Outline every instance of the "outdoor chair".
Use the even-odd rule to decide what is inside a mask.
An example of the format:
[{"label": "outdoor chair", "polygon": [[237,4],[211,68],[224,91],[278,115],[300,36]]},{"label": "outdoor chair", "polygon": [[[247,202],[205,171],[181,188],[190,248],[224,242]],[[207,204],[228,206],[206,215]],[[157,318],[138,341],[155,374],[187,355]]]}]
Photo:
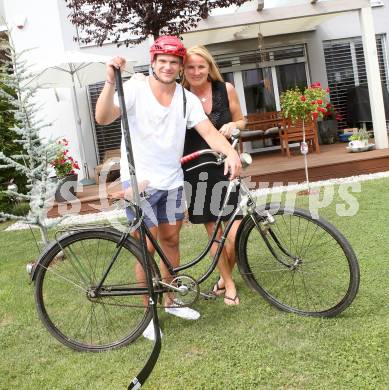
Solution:
[{"label": "outdoor chair", "polygon": [[[282,126],[279,131],[280,140],[281,148],[282,153],[290,157],[290,153],[289,142],[301,142],[303,139],[303,121],[297,121],[294,123],[287,119],[284,119]],[[318,138],[317,126],[316,122],[310,121],[305,121],[304,125],[305,129],[305,140],[307,143],[310,151],[315,151],[320,154],[320,150]]]},{"label": "outdoor chair", "polygon": [[120,149],[113,149],[105,151],[103,161],[103,163],[95,167],[95,176],[96,184],[99,184],[101,174],[104,173],[105,178],[111,177],[113,173],[118,176],[120,169],[120,159],[121,153]]},{"label": "outdoor chair", "polygon": [[279,112],[266,112],[264,113],[255,113],[247,115],[246,119],[247,121],[246,125],[245,130],[241,131],[240,146],[240,152],[244,151],[243,150],[243,143],[245,142],[258,140],[271,139],[279,139],[279,128],[281,124],[282,120],[281,116]]}]

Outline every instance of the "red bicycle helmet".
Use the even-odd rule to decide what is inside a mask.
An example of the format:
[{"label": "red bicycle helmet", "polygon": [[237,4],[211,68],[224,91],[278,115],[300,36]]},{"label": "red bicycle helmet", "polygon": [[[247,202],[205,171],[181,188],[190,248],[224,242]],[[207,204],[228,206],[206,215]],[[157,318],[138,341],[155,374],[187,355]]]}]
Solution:
[{"label": "red bicycle helmet", "polygon": [[161,36],[156,39],[150,49],[150,58],[151,64],[154,60],[156,54],[167,54],[177,56],[182,58],[183,62],[185,62],[186,50],[183,44],[179,38],[175,36]]}]

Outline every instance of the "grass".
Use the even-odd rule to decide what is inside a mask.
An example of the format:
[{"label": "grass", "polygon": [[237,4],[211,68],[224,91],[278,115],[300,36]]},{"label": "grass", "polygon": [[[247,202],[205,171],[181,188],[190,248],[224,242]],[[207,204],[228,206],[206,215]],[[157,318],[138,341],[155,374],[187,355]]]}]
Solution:
[{"label": "grass", "polygon": [[[194,306],[203,314],[199,321],[191,322],[171,317],[162,312],[160,316],[164,335],[161,356],[144,389],[169,389],[174,388],[199,389],[386,389],[389,382],[389,317],[388,313],[389,277],[388,255],[389,251],[389,225],[387,221],[387,195],[389,191],[389,179],[362,183],[360,192],[353,193],[360,207],[355,216],[339,217],[336,211],[337,205],[349,206],[336,187],[334,200],[319,212],[338,227],[350,241],[359,259],[361,270],[361,282],[359,294],[351,307],[335,319],[304,318],[278,311],[248,289],[239,275],[235,275],[241,300],[240,307],[226,307],[221,299],[214,302],[200,301]],[[43,327],[37,317],[34,305],[33,285],[28,284],[25,263],[36,259],[37,253],[29,231],[8,232],[0,231],[0,389],[124,389],[143,365],[152,348],[149,342],[141,338],[134,344],[116,351],[100,354],[76,353],[56,342]],[[187,226],[182,231],[182,253],[184,258],[193,257],[205,243],[205,235],[200,227]],[[298,203],[310,207],[306,197],[298,197]],[[211,278],[206,287],[210,287],[215,278]]]}]

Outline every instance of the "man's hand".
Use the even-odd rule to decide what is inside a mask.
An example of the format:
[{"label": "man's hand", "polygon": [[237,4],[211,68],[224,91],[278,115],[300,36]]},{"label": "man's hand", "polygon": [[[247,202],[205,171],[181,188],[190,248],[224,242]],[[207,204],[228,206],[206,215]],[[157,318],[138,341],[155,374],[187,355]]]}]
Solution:
[{"label": "man's hand", "polygon": [[113,58],[106,64],[106,75],[107,81],[113,84],[115,83],[115,77],[114,68],[120,69],[124,69],[124,68],[126,64],[126,59],[122,57],[118,56],[117,56]]},{"label": "man's hand", "polygon": [[[118,191],[108,194],[108,198],[111,199],[123,199],[123,198],[130,201],[133,200],[133,189],[130,187],[125,190]],[[146,180],[138,183],[138,189],[140,194],[144,192],[146,188],[150,183],[150,182]]]},{"label": "man's hand", "polygon": [[231,150],[226,157],[225,164],[224,175],[228,175],[228,171],[230,174],[230,180],[232,180],[240,174],[241,168],[242,167],[240,159],[238,153],[233,149],[231,149]]}]

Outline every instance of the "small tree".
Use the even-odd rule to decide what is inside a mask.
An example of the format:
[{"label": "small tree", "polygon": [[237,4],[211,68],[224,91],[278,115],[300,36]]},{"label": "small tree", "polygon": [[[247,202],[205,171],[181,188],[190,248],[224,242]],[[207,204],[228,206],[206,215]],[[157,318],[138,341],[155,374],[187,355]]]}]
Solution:
[{"label": "small tree", "polygon": [[248,0],[179,0],[141,1],[137,0],[117,1],[77,0],[65,0],[67,7],[73,11],[69,16],[71,22],[85,31],[86,37],[74,37],[82,43],[94,43],[100,46],[108,40],[112,40],[117,46],[135,44],[139,44],[150,36],[157,38],[160,34],[179,35],[196,27],[200,20],[208,17],[209,11],[216,8],[225,8],[233,5],[240,6]]},{"label": "small tree", "polygon": [[[15,124],[9,123],[10,127],[8,131],[14,135],[15,141],[22,148],[6,155],[6,150],[0,151],[0,169],[5,170],[13,169],[23,175],[26,179],[27,194],[17,191],[4,191],[7,195],[28,201],[30,205],[30,210],[27,216],[23,217],[0,212],[0,219],[4,220],[9,218],[19,220],[31,225],[39,227],[43,243],[48,244],[48,228],[59,222],[57,221],[49,223],[47,219],[47,210],[57,185],[49,179],[50,163],[56,155],[57,145],[53,142],[44,142],[39,135],[40,131],[51,125],[37,118],[39,108],[34,101],[37,88],[27,83],[33,76],[28,70],[27,62],[23,59],[26,51],[17,54],[9,34],[6,40],[1,41],[2,49],[7,58],[2,65],[1,70],[3,87],[0,91],[0,99],[5,106],[9,115],[13,115],[15,119]],[[3,113],[4,117],[8,115]]]},{"label": "small tree", "polygon": [[[8,100],[3,98],[0,92],[0,151],[1,149],[7,156],[22,152],[22,146],[15,142],[17,135],[9,129],[14,127],[15,119],[13,109]],[[22,174],[13,168],[0,170],[0,189],[6,189],[7,186],[11,181],[18,186],[18,188],[25,191],[26,179]],[[10,210],[11,206],[11,199],[5,194],[0,193],[0,211]],[[2,74],[0,69],[0,90],[5,91],[7,94],[15,96],[15,91],[4,85],[3,81],[6,75]],[[0,65],[4,65],[4,59],[2,55],[0,58]]]}]

